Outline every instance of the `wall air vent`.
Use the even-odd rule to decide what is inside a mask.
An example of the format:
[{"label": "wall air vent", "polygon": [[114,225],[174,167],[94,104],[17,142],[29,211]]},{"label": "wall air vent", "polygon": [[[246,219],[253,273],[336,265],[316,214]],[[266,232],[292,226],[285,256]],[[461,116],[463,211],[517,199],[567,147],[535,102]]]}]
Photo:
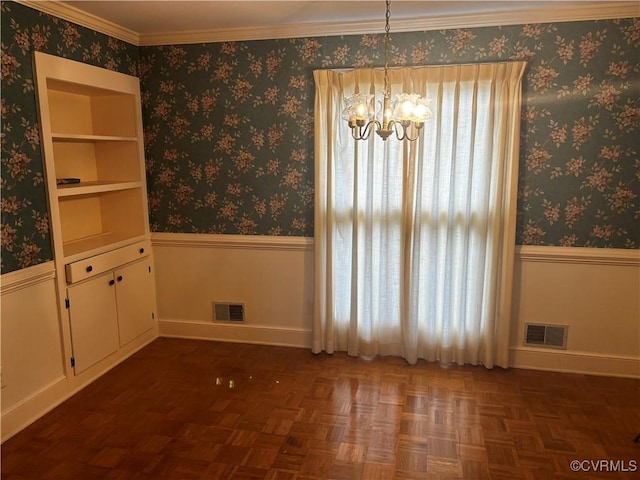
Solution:
[{"label": "wall air vent", "polygon": [[244,322],[245,318],[244,319],[245,313],[244,304],[240,303],[225,303],[213,302],[213,321],[238,322]]},{"label": "wall air vent", "polygon": [[567,349],[567,344],[568,326],[564,325],[527,324],[525,326],[525,335],[524,344],[528,346],[544,347],[562,349]]}]

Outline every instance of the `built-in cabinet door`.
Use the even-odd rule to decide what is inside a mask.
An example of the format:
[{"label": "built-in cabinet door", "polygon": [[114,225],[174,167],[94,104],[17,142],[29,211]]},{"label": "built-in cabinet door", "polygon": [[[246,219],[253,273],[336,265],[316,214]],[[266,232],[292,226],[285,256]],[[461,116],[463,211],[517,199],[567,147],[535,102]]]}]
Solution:
[{"label": "built-in cabinet door", "polygon": [[112,271],[107,274],[98,276],[90,280],[68,287],[69,312],[75,369],[75,375],[80,373],[119,349],[119,342],[115,283]]},{"label": "built-in cabinet door", "polygon": [[149,260],[146,259],[116,270],[114,274],[116,282],[117,304],[120,346],[123,346],[153,327],[153,286]]}]

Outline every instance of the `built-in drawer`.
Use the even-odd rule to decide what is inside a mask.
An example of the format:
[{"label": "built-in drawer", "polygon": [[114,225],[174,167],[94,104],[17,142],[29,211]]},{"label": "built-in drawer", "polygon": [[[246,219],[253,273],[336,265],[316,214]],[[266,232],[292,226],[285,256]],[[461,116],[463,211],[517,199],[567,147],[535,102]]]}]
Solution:
[{"label": "built-in drawer", "polygon": [[123,247],[65,265],[66,282],[70,284],[78,282],[113,269],[125,264],[147,256],[150,252],[150,243],[147,241],[143,241]]}]

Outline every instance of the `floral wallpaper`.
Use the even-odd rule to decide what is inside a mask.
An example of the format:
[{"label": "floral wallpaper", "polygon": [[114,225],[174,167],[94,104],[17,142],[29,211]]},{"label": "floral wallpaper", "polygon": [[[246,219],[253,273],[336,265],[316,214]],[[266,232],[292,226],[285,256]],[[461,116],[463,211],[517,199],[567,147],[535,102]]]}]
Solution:
[{"label": "floral wallpaper", "polygon": [[2,1],[0,5],[1,11],[1,113],[2,117],[1,150],[1,204],[0,208],[1,218],[1,271],[5,273],[51,260],[53,255],[47,205],[43,161],[40,144],[36,97],[32,60],[34,51],[40,51],[92,64],[137,76],[138,56],[137,47],[99,33],[15,3]]},{"label": "floral wallpaper", "polygon": [[[376,66],[382,65],[382,35],[363,35],[148,47],[140,48],[140,72],[144,94],[143,103],[151,222],[155,231],[313,236],[313,69]],[[640,133],[640,56],[640,18],[629,19],[495,27],[392,34],[391,65],[479,62],[517,59],[529,62],[525,80],[520,165],[517,244],[631,248],[637,248],[640,237],[639,207],[640,163],[638,152]]]},{"label": "floral wallpaper", "polygon": [[305,42],[275,40],[141,48],[140,74],[143,88],[143,105],[150,218],[153,231],[182,232],[313,236],[313,81],[311,77],[310,61],[315,59],[317,47],[308,48]]},{"label": "floral wallpaper", "polygon": [[[382,65],[382,35],[343,36],[147,47],[137,47],[12,2],[2,2],[2,111],[1,248],[3,273],[52,259],[31,60],[34,49],[141,76],[150,216],[153,231],[240,234],[313,236],[313,69]],[[477,28],[392,34],[392,65],[528,60],[529,65],[525,76],[516,239],[517,244],[625,248],[639,248],[640,144],[640,18]]]},{"label": "floral wallpaper", "polygon": [[531,61],[525,87],[525,102],[523,114],[523,136],[521,141],[517,244],[600,247],[640,248],[640,210],[638,198],[640,191],[640,66],[640,18],[631,19],[551,25],[526,25],[520,28],[520,36],[528,40],[521,54],[527,56]]}]

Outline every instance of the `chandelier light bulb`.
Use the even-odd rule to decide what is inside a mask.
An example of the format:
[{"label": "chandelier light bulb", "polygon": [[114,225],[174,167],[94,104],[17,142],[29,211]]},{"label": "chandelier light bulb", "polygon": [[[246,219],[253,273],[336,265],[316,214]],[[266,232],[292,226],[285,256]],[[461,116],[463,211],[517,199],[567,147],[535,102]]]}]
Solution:
[{"label": "chandelier light bulb", "polygon": [[415,117],[419,119],[423,119],[423,121],[429,120],[431,118],[432,114],[431,110],[429,106],[430,100],[426,98],[422,98],[416,105],[415,110]]},{"label": "chandelier light bulb", "polygon": [[367,110],[367,106],[361,103],[356,105],[355,110],[355,114],[357,119],[365,119],[366,117]]},{"label": "chandelier light bulb", "polygon": [[392,119],[393,111],[389,105],[389,101],[379,101],[379,110],[377,116],[378,121],[384,125],[388,124],[388,122]]},{"label": "chandelier light bulb", "polygon": [[401,121],[408,120],[412,120],[414,115],[414,104],[409,100],[404,100],[399,104],[398,111],[397,119]]}]

